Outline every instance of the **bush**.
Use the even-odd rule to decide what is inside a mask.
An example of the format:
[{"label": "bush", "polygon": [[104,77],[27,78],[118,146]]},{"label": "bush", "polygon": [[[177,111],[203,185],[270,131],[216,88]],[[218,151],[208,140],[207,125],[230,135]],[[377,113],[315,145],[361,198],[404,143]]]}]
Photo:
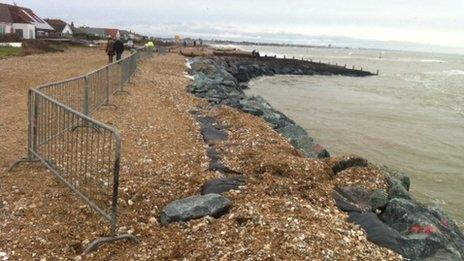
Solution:
[{"label": "bush", "polygon": [[0,42],[21,42],[22,40],[22,38],[16,34],[14,33],[10,33],[8,34],[0,35]]}]

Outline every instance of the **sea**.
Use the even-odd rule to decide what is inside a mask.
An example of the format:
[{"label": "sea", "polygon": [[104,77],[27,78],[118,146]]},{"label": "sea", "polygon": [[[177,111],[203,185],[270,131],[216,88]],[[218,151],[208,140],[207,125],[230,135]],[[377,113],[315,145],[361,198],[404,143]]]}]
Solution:
[{"label": "sea", "polygon": [[416,198],[425,203],[438,204],[463,227],[464,223],[464,55],[369,49],[301,47],[249,45],[239,45],[235,48],[259,51],[261,55],[267,55],[299,59],[305,59],[358,68],[380,74],[369,77],[325,76],[284,76],[262,77],[252,80],[247,94],[264,97],[273,107],[289,116],[305,129],[317,142],[326,147],[332,155],[357,154],[373,162],[385,165],[409,174],[411,178],[411,192]]}]

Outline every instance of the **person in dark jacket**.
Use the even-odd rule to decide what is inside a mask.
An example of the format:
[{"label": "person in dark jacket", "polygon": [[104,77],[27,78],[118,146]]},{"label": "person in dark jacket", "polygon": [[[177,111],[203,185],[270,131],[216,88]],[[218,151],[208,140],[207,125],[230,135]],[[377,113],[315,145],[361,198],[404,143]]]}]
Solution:
[{"label": "person in dark jacket", "polygon": [[122,41],[118,38],[114,43],[114,50],[116,54],[116,59],[117,61],[121,59],[122,54],[124,50],[124,45]]},{"label": "person in dark jacket", "polygon": [[115,53],[114,48],[114,40],[110,37],[108,40],[106,48],[106,52],[108,56],[108,62],[111,63],[113,62],[113,58]]}]

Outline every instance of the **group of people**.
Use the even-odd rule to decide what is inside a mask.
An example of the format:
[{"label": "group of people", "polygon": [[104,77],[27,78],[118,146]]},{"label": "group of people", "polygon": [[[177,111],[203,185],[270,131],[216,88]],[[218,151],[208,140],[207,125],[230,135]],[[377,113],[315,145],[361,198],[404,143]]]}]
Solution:
[{"label": "group of people", "polygon": [[106,52],[108,56],[109,59],[108,62],[111,63],[113,62],[114,55],[116,55],[116,59],[118,62],[121,58],[124,51],[124,45],[122,41],[118,38],[116,41],[111,38],[111,36],[108,40],[106,48]]}]

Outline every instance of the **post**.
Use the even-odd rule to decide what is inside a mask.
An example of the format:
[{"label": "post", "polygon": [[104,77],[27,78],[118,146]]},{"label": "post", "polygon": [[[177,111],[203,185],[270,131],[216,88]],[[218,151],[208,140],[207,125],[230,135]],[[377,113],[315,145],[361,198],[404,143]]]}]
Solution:
[{"label": "post", "polygon": [[286,56],[284,54],[284,59],[286,59]]},{"label": "post", "polygon": [[[31,147],[32,145],[32,151],[36,151],[37,149],[37,132],[38,110],[38,105],[37,96],[31,89],[30,92],[30,96],[34,103],[34,106],[31,113],[32,113],[32,122],[29,124],[32,124],[32,130],[31,128],[32,133],[31,134],[32,142]],[[31,154],[32,154],[30,151],[28,152]],[[32,158],[33,157],[29,158],[32,159]]]},{"label": "post", "polygon": [[109,66],[106,66],[106,79],[105,94],[106,98],[105,96],[106,101],[105,104],[109,104],[109,97],[110,93],[109,86],[110,85],[109,82],[110,78],[109,77]]},{"label": "post", "polygon": [[295,56],[293,56],[293,59],[295,59]]},{"label": "post", "polygon": [[353,70],[355,70],[355,66],[353,64],[352,69]]},{"label": "post", "polygon": [[84,78],[84,91],[83,98],[84,96],[83,107],[83,114],[87,116],[89,115],[89,81],[88,76],[87,74]]},{"label": "post", "polygon": [[363,68],[361,66],[360,71],[363,71]]},{"label": "post", "polygon": [[336,66],[338,66],[338,63],[335,63]]},{"label": "post", "polygon": [[120,80],[120,92],[121,92],[125,91],[123,89],[124,81],[123,77],[124,79],[124,70],[122,62],[120,60],[119,64],[121,69]]},{"label": "post", "polygon": [[377,69],[376,75],[379,75],[379,69]]},{"label": "post", "polygon": [[348,67],[346,66],[348,65],[344,64],[344,68]]}]

